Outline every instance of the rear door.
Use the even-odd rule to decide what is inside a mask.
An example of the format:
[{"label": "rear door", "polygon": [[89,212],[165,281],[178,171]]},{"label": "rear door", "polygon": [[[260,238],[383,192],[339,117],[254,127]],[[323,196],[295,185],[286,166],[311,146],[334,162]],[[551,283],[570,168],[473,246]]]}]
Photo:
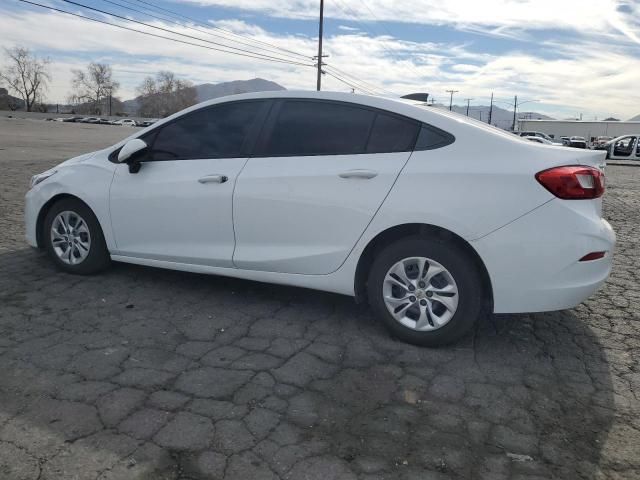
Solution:
[{"label": "rear door", "polygon": [[237,181],[233,204],[236,245],[233,259],[236,266],[243,269],[302,274],[328,274],[340,267],[384,200],[410,155],[420,128],[418,121],[349,103],[302,99],[279,100],[272,110],[255,153],[247,162]]}]

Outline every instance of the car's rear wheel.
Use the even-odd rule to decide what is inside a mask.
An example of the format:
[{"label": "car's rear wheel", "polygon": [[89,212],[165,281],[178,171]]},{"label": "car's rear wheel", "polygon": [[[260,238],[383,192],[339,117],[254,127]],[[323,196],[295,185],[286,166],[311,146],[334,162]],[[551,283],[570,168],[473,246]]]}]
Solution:
[{"label": "car's rear wheel", "polygon": [[481,313],[483,302],[482,278],[473,257],[464,249],[452,242],[446,242],[438,238],[409,237],[387,246],[374,259],[368,281],[368,298],[374,311],[393,335],[406,342],[426,346],[440,346],[456,341],[470,330]]},{"label": "car's rear wheel", "polygon": [[110,257],[99,222],[91,210],[83,203],[74,199],[64,199],[55,203],[50,209],[45,217],[43,235],[46,250],[58,267],[68,272],[76,274],[90,274],[99,272],[110,265]]}]

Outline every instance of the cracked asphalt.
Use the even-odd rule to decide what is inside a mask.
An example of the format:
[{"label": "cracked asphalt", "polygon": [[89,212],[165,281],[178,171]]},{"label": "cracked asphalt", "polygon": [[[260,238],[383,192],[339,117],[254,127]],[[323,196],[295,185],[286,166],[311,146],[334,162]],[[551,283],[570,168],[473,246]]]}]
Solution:
[{"label": "cracked asphalt", "polygon": [[616,230],[619,240],[612,277],[601,291],[574,310],[544,314],[491,316],[480,323],[474,335],[449,348],[431,349],[410,346],[391,339],[366,308],[355,305],[350,298],[286,287],[118,264],[101,276],[77,277],[58,272],[44,255],[27,247],[23,240],[22,208],[29,177],[70,156],[110,144],[132,132],[124,127],[89,126],[0,118],[0,479],[148,479],[319,479],[640,479],[640,233],[640,168],[608,166],[605,214]]}]

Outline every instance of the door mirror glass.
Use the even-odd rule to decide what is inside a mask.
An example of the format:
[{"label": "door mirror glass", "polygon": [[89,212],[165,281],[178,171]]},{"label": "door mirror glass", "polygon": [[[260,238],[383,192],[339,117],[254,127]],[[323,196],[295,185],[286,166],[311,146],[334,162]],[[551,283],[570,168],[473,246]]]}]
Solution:
[{"label": "door mirror glass", "polygon": [[147,149],[148,147],[145,141],[136,138],[128,141],[121,149],[118,155],[117,159],[118,163],[125,163],[130,160],[131,160],[134,155]]}]

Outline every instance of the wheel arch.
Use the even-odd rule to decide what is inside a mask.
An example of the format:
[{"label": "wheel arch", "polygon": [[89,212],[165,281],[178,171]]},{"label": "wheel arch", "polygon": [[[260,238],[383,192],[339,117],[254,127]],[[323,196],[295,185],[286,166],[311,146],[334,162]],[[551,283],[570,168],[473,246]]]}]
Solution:
[{"label": "wheel arch", "polygon": [[[41,208],[38,214],[36,224],[36,241],[39,248],[44,248],[44,222],[48,213],[54,204],[61,200],[70,199],[78,201],[85,205],[93,213],[93,209],[84,201],[80,198],[74,195],[66,193],[61,193],[56,195],[55,195],[46,202]],[[102,228],[99,221],[100,228]]]},{"label": "wheel arch", "polygon": [[373,260],[377,253],[383,248],[392,243],[401,239],[413,236],[434,237],[454,242],[468,253],[474,261],[482,277],[485,301],[485,306],[489,312],[493,311],[493,288],[487,268],[478,253],[471,244],[458,235],[444,228],[429,224],[413,223],[408,223],[391,227],[379,233],[369,241],[359,258],[355,275],[354,286],[355,298],[358,303],[366,301],[366,286]]}]

